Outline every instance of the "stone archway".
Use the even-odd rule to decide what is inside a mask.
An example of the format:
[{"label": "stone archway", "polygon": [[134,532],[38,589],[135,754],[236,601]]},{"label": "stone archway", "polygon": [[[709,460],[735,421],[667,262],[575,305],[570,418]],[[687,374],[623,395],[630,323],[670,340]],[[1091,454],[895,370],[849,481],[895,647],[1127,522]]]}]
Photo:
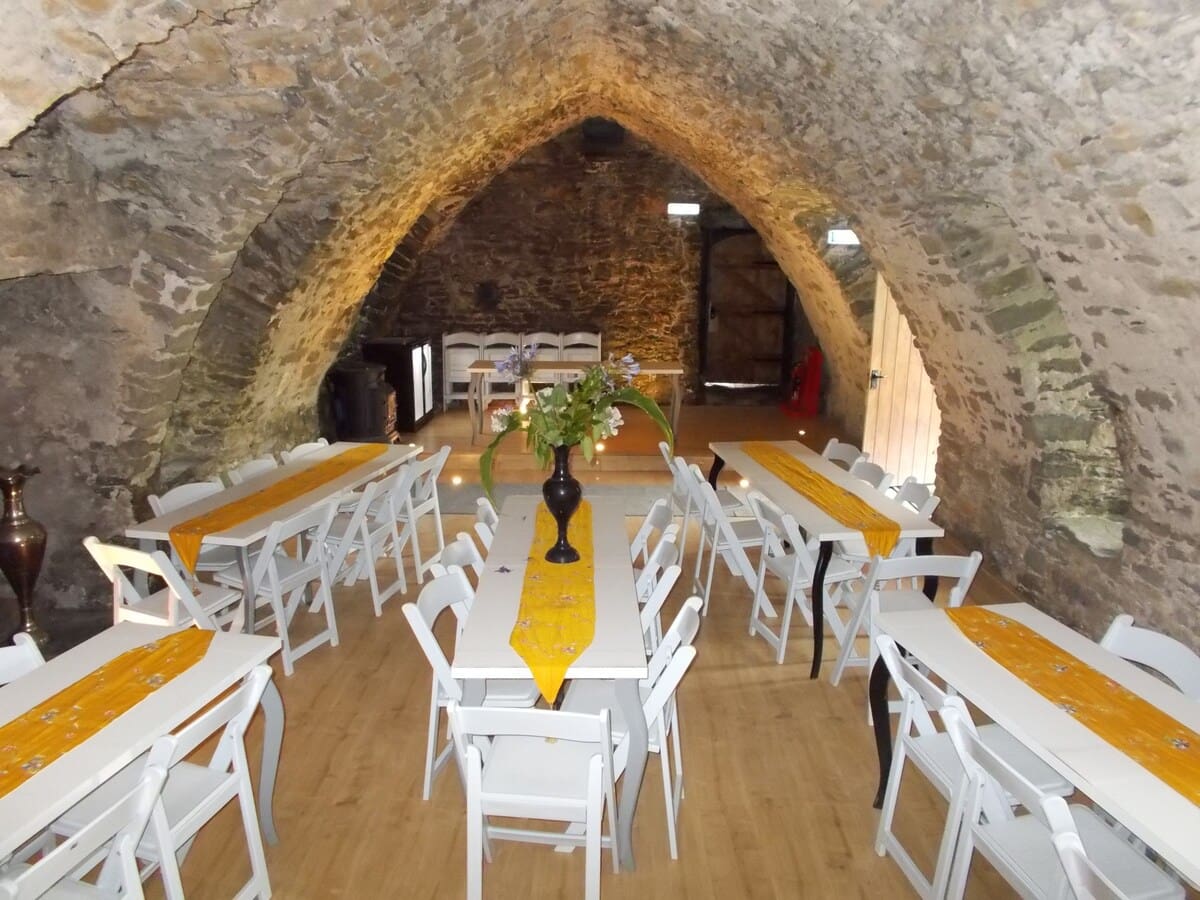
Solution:
[{"label": "stone archway", "polygon": [[[968,91],[951,77],[918,83],[897,62],[916,57],[900,46],[953,25],[968,52],[1021,24],[937,16],[916,5],[904,13],[912,33],[877,30],[867,12],[819,2],[807,10],[660,5],[649,11],[630,1],[585,13],[581,4],[508,3],[485,12],[433,4],[361,14],[349,8],[312,11],[291,0],[261,1],[244,10],[195,20],[134,53],[97,88],[68,97],[2,153],[4,205],[20,212],[17,228],[2,236],[4,295],[20,348],[4,370],[17,390],[45,397],[38,373],[56,360],[55,341],[72,344],[63,378],[87,383],[86,399],[54,398],[58,409],[5,438],[11,453],[23,456],[49,445],[69,495],[54,505],[69,543],[86,528],[110,532],[131,514],[132,493],[156,476],[201,471],[264,440],[303,432],[317,381],[353,323],[358,304],[387,253],[425,211],[455,204],[530,143],[586,115],[609,115],[692,167],[755,224],[799,290],[836,373],[835,413],[855,419],[866,336],[795,217],[825,203],[850,213],[876,267],[888,277],[922,347],[944,411],[943,509],[952,528],[985,544],[1031,593],[1103,583],[1110,602],[1150,584],[1145,575],[1091,559],[1088,543],[1115,552],[1127,481],[1111,413],[1115,396],[1080,345],[1080,312],[1060,302],[1066,259],[1046,256],[1046,216],[1013,217],[1012,191],[1049,182],[1048,167],[1004,184],[994,164],[996,139],[951,119]],[[1001,121],[1025,153],[1037,136],[981,98],[970,122]],[[868,59],[890,75],[865,84],[839,57]],[[1157,501],[1142,489],[1141,531],[1147,533]],[[1116,523],[1099,543],[1087,518]],[[1062,523],[1086,542],[1045,535]],[[1170,563],[1172,585],[1185,583],[1190,569]],[[994,67],[981,80],[1000,93]],[[1046,540],[1057,560],[1038,562]],[[1184,531],[1164,545],[1186,546]],[[1131,205],[1127,219],[1146,224]]]}]

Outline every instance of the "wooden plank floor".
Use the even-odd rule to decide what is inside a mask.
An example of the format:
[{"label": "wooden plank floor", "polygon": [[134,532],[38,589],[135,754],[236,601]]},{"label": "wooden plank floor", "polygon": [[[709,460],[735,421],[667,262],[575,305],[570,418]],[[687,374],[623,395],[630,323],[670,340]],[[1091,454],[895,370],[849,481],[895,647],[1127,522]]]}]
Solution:
[{"label": "wooden plank floor", "polygon": [[[872,848],[877,813],[870,807],[876,784],[875,748],[866,720],[866,670],[852,670],[839,688],[808,679],[811,634],[798,616],[785,666],[776,666],[764,642],[746,635],[749,591],[722,572],[697,642],[699,657],[680,689],[687,790],[680,814],[680,860],[668,859],[659,760],[649,762],[635,829],[638,871],[612,874],[606,851],[602,893],[608,898],[877,898],[913,896],[894,863],[876,856]],[[336,593],[341,646],[320,648],[298,662],[294,677],[277,676],[288,715],[275,816],[282,843],[267,850],[274,895],[280,898],[453,898],[465,895],[464,799],[454,771],[444,770],[428,803],[419,799],[431,674],[394,598],[376,620],[364,585]],[[483,877],[486,898],[582,896],[583,853],[559,854],[544,846],[502,843]],[[232,806],[201,832],[182,870],[188,895],[199,900],[231,897],[249,872],[238,818]],[[946,807],[917,774],[906,780],[898,827],[921,859],[930,860]],[[969,897],[1008,897],[1012,893],[985,864],[976,862]],[[449,534],[470,525],[467,517],[446,517]],[[260,721],[250,733],[251,757],[257,761]],[[668,607],[672,615],[686,594],[680,586]],[[995,586],[977,597],[997,596]],[[162,896],[156,882],[148,895]]]}]

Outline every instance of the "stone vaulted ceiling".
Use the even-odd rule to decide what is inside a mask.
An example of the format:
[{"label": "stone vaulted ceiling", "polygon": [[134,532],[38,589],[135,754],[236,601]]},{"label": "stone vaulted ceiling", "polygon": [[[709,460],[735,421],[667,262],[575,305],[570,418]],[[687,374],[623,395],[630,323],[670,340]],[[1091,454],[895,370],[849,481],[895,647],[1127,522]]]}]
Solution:
[{"label": "stone vaulted ceiling", "polygon": [[938,486],[945,521],[1040,604],[1096,627],[1119,607],[1183,635],[1200,635],[1196,462],[1185,451],[1195,439],[1196,239],[1200,15],[1186,2],[1133,3],[788,1],[311,3],[306,0],[146,5],[130,1],[26,8],[21,43],[1,37],[0,174],[0,281],[6,340],[0,449],[42,462],[41,515],[59,539],[47,578],[69,603],[74,542],[85,532],[116,533],[146,486],[220,465],[311,430],[316,384],[349,333],[381,263],[421,214],[454,208],[521,153],[588,115],[610,115],[691,167],[758,227],[803,296],[806,312],[832,363],[832,410],[853,428],[861,419],[868,338],[795,217],[826,206],[850,215],[876,267],[891,284],[924,353],[944,414]]}]

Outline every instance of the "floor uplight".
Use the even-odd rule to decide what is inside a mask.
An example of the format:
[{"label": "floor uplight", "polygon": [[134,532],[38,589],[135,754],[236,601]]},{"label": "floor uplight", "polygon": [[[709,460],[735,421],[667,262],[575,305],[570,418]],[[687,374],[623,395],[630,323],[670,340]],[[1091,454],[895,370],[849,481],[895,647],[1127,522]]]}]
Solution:
[{"label": "floor uplight", "polygon": [[742,488],[747,488],[751,485],[749,479],[743,478],[739,481],[739,486]]},{"label": "floor uplight", "polygon": [[455,486],[461,485],[463,480],[461,475],[455,475],[451,477],[451,484]]},{"label": "floor uplight", "polygon": [[602,441],[595,444],[595,448],[596,452],[603,452],[605,449],[605,445]]}]

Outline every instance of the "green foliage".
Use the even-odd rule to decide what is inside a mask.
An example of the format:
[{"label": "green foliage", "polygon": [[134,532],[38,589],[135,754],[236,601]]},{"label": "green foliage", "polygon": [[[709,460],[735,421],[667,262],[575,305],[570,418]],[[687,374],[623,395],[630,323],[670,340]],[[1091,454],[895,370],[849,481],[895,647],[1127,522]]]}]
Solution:
[{"label": "green foliage", "polygon": [[593,461],[597,443],[618,433],[623,420],[616,406],[627,405],[640,409],[660,427],[673,452],[673,435],[670,424],[657,403],[629,383],[639,370],[632,356],[627,355],[618,361],[612,358],[585,371],[578,381],[542,389],[533,396],[524,412],[512,408],[493,413],[492,422],[496,435],[480,457],[481,483],[487,495],[492,497],[494,456],[497,446],[512,432],[520,430],[526,432],[526,446],[533,451],[541,467],[549,466],[554,447],[579,445],[586,461]]}]

